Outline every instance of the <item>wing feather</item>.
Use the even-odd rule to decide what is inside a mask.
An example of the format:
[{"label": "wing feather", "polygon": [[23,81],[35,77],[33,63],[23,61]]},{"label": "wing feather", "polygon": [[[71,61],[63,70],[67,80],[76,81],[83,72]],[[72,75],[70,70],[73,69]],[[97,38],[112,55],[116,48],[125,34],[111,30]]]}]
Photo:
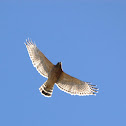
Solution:
[{"label": "wing feather", "polygon": [[37,47],[36,44],[35,44],[31,41],[30,40],[26,40],[26,43],[25,44],[31,60],[33,65],[42,76],[47,77],[48,77],[48,75],[53,66],[53,65],[45,56]]},{"label": "wing feather", "polygon": [[89,82],[85,82],[71,76],[63,72],[60,77],[57,83],[56,84],[60,89],[72,95],[81,95],[79,96],[88,95],[97,95],[94,93],[98,93],[97,88],[94,88],[95,85],[90,85],[90,84]]}]

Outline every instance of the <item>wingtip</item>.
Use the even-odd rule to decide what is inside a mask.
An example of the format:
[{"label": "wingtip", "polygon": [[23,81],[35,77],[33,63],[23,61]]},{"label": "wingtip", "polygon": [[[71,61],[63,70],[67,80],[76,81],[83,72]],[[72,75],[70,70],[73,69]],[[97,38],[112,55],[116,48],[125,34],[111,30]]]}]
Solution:
[{"label": "wingtip", "polygon": [[35,42],[33,42],[31,38],[29,39],[30,38],[26,39],[26,41],[25,45],[32,45],[36,46]]},{"label": "wingtip", "polygon": [[94,96],[97,96],[95,95],[97,94],[93,93]]},{"label": "wingtip", "polygon": [[95,93],[93,92],[98,93],[98,91],[96,90],[91,89],[92,92]]},{"label": "wingtip", "polygon": [[87,83],[89,86],[93,96],[94,94],[96,97],[96,92],[97,94],[99,89],[95,87],[98,85],[92,85],[92,83],[88,82]]}]

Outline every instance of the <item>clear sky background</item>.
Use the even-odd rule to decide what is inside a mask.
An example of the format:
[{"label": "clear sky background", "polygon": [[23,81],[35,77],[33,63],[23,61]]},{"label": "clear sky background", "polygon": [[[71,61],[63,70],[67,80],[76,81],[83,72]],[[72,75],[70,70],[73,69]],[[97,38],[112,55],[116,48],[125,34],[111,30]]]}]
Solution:
[{"label": "clear sky background", "polygon": [[[97,0],[54,0],[41,0],[32,1],[34,0],[18,1],[1,1],[0,2],[0,126],[7,126],[9,125],[14,126],[97,126],[126,126],[126,1],[117,0],[102,0],[102,2]],[[91,82],[99,88],[99,93],[95,96],[72,96],[60,90],[55,85],[53,94],[51,98],[47,98],[41,95],[38,88],[47,80],[39,74],[33,66],[28,55],[24,42],[29,37],[34,41],[38,47],[47,57],[51,62],[55,64],[59,61],[62,61],[63,69],[65,72],[81,80]]]}]

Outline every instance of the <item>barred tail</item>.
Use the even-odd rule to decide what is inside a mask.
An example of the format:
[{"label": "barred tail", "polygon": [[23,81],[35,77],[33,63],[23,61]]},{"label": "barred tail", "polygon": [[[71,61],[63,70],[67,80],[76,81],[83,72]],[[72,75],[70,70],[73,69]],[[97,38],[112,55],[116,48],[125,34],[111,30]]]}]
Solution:
[{"label": "barred tail", "polygon": [[50,90],[50,88],[47,88],[47,80],[39,89],[42,95],[44,95],[46,97],[51,97],[52,96],[53,88],[53,86]]}]

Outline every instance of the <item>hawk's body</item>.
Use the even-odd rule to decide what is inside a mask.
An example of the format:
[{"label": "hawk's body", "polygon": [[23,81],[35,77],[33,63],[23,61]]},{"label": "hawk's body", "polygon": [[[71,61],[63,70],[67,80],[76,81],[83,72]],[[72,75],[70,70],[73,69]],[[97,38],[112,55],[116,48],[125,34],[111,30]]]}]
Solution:
[{"label": "hawk's body", "polygon": [[57,63],[57,65],[54,65],[49,73],[48,78],[48,80],[40,87],[40,91],[45,95],[47,96],[51,96],[52,94],[53,89],[55,82],[56,84],[58,80],[63,71],[62,72],[61,63]]},{"label": "hawk's body", "polygon": [[28,52],[34,66],[41,75],[48,78],[48,79],[39,89],[40,91],[44,96],[51,97],[53,90],[53,89],[55,82],[57,86],[62,90],[73,95],[82,95],[80,96],[87,95],[95,95],[94,91],[95,92],[98,93],[97,88],[93,87],[96,85],[92,85],[88,82],[81,81],[63,72],[61,62],[59,62],[55,65],[52,64],[44,55],[37,47],[31,40],[31,42],[26,40],[26,42],[25,44],[27,48]]}]

